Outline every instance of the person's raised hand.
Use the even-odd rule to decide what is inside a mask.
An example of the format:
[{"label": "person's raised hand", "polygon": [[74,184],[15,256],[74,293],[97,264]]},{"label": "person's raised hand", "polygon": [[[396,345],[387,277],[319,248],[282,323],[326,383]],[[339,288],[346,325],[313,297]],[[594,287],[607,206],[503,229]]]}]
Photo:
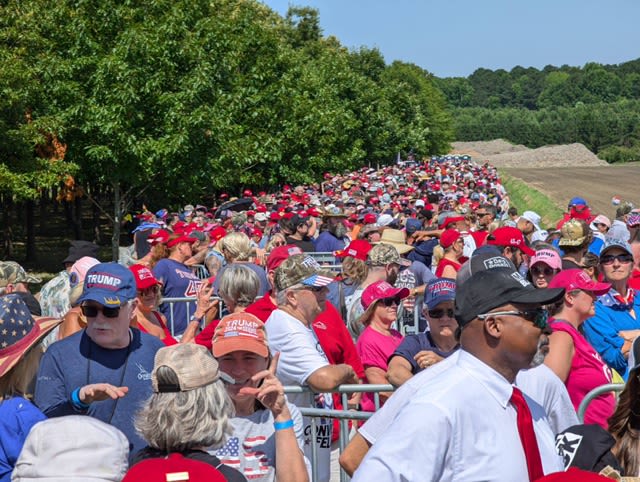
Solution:
[{"label": "person's raised hand", "polygon": [[106,383],[97,383],[83,386],[79,391],[78,396],[81,402],[89,404],[96,401],[101,401],[109,399],[116,399],[124,397],[128,391],[128,387],[119,387]]}]

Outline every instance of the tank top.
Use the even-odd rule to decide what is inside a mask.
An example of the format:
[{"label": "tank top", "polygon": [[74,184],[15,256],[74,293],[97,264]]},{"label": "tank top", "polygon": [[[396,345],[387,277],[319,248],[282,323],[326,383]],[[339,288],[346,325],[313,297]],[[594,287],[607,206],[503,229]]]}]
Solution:
[{"label": "tank top", "polygon": [[[568,377],[565,383],[571,400],[576,410],[588,392],[601,385],[611,383],[612,377],[611,369],[603,362],[600,356],[579,331],[571,324],[563,320],[552,320],[550,326],[553,332],[561,331],[570,335],[574,345],[574,352]],[[584,419],[585,424],[597,424],[608,430],[607,419],[612,415],[615,408],[615,398],[611,392],[597,397],[588,405]]]},{"label": "tank top", "polygon": [[436,274],[435,272],[436,277],[442,277],[443,272],[446,266],[452,266],[455,270],[457,273],[462,265],[452,260],[446,258],[442,258],[439,262],[436,269]]}]

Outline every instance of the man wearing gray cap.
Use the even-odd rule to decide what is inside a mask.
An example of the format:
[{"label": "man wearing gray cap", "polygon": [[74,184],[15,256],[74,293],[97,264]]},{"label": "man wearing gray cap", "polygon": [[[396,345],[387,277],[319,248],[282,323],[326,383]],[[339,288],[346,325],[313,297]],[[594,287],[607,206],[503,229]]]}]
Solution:
[{"label": "man wearing gray cap", "polygon": [[[268,319],[265,326],[271,354],[280,353],[276,375],[283,385],[309,386],[316,392],[329,391],[344,383],[359,383],[359,379],[351,366],[346,364],[331,366],[310,324],[323,310],[326,302],[327,286],[334,278],[331,273],[323,271],[316,261],[308,255],[300,254],[287,258],[275,271],[274,283],[277,294],[278,309],[274,310]],[[311,435],[311,419],[304,417],[305,454],[311,461],[311,444],[315,443],[318,455],[318,480],[328,482],[330,477],[329,465],[331,444],[332,420],[321,418],[316,420],[316,433]],[[333,409],[332,397],[330,393],[315,393],[313,407]],[[290,394],[288,399],[298,407],[310,407],[310,394]]]}]

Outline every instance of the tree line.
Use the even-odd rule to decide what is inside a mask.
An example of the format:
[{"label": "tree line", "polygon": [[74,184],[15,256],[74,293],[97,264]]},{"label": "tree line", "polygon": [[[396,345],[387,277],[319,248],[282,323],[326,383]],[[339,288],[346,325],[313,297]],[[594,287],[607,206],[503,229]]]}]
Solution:
[{"label": "tree line", "polygon": [[541,70],[516,66],[511,71],[478,69],[468,77],[439,78],[434,81],[445,95],[452,110],[457,140],[488,140],[500,137],[532,147],[579,141],[608,162],[622,162],[640,159],[640,58],[617,65],[604,65],[588,62],[584,67],[548,66]]},{"label": "tree line", "polygon": [[429,73],[415,65],[396,61],[387,65],[379,50],[366,48],[350,51],[335,38],[322,35],[317,9],[292,7],[284,18],[255,0],[151,0],[144,2],[122,2],[118,0],[8,0],[0,5],[0,127],[0,193],[5,210],[9,201],[34,200],[41,203],[44,193],[65,203],[72,222],[85,199],[114,225],[113,246],[119,241],[118,227],[124,213],[142,204],[168,207],[210,199],[217,191],[236,193],[245,187],[272,189],[282,183],[315,182],[327,171],[335,172],[393,161],[399,152],[427,155],[445,152],[453,138],[453,125],[446,101]]}]

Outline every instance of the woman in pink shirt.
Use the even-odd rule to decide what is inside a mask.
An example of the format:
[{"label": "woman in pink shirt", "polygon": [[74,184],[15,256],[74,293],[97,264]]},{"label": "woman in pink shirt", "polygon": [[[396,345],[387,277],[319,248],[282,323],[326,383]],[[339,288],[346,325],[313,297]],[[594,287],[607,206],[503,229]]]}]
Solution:
[{"label": "woman in pink shirt", "polygon": [[[357,342],[356,348],[364,367],[367,380],[369,384],[388,384],[386,374],[388,367],[388,360],[402,341],[403,337],[399,332],[390,327],[396,320],[398,306],[401,300],[409,296],[409,288],[395,288],[385,281],[378,281],[368,286],[364,291],[361,298],[361,303],[365,311],[358,321],[365,327]],[[365,392],[362,399],[362,409],[366,411],[375,411],[375,406],[373,395]],[[380,397],[381,404],[390,396],[391,392],[381,392]]]},{"label": "woman in pink shirt", "polygon": [[[559,272],[549,283],[549,288],[564,288],[565,292],[562,304],[550,321],[550,326],[553,332],[549,337],[549,352],[545,359],[545,364],[551,368],[566,385],[569,395],[576,410],[588,392],[601,385],[611,383],[612,377],[611,371],[595,350],[578,330],[584,321],[595,314],[594,304],[596,297],[606,293],[610,288],[611,284],[594,282],[582,269],[570,269]],[[609,393],[598,396],[590,403],[585,414],[584,424],[598,424],[607,429],[607,420],[612,414],[615,408],[614,394]]]}]

